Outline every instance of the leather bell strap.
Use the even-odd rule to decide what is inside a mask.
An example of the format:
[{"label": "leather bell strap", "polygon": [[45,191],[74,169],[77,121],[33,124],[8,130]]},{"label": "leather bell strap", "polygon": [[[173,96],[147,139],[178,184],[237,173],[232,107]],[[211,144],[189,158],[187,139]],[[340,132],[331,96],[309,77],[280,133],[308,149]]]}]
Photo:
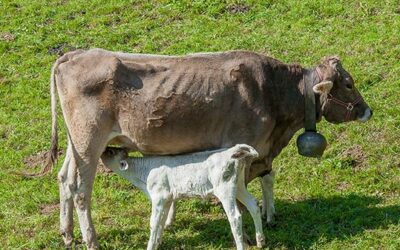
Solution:
[{"label": "leather bell strap", "polygon": [[313,89],[313,75],[310,71],[310,73],[306,74],[303,77],[304,84],[305,108],[305,130],[308,131],[312,131],[316,132],[316,106],[315,95]]}]

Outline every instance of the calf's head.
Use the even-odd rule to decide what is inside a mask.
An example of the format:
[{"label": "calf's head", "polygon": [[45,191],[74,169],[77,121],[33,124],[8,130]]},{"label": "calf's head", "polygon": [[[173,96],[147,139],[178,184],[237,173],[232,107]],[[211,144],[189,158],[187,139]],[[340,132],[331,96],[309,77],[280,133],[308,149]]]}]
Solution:
[{"label": "calf's head", "polygon": [[107,147],[105,151],[103,153],[101,157],[102,163],[108,168],[114,171],[118,170],[126,170],[128,167],[127,159],[128,157],[128,153],[125,149],[119,148],[115,148]]},{"label": "calf's head", "polygon": [[238,144],[232,148],[232,158],[236,160],[245,161],[250,163],[254,161],[255,159],[259,157],[259,155],[257,151],[252,147],[248,145],[244,144]]},{"label": "calf's head", "polygon": [[360,93],[356,88],[352,77],[342,66],[338,57],[336,56],[332,56],[323,58],[320,65],[315,69],[315,73],[319,79],[318,83],[314,85],[313,90],[316,93],[320,95],[320,101],[322,105],[322,114],[328,122],[334,123],[338,123],[357,120],[363,122],[367,121],[372,115],[372,111],[363,99]]}]

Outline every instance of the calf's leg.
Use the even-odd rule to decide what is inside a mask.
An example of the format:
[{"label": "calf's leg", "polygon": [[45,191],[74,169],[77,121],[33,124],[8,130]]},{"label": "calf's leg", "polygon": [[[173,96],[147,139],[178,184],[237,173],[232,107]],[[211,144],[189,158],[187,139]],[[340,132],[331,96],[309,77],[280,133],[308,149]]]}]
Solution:
[{"label": "calf's leg", "polygon": [[166,222],[169,216],[169,213],[172,206],[172,203],[175,203],[171,200],[169,199],[164,203],[163,212],[161,216],[160,225],[158,228],[157,237],[157,241],[159,245],[162,243],[162,235],[164,230],[166,226]]},{"label": "calf's leg", "polygon": [[159,195],[153,195],[152,200],[152,211],[150,221],[150,236],[147,247],[147,250],[150,250],[157,249],[160,243],[159,240],[161,240],[161,235],[158,234],[163,232],[162,231],[162,225],[163,213],[167,214],[165,211],[166,204],[166,200],[163,196]]},{"label": "calf's leg", "polygon": [[261,216],[260,210],[257,204],[256,200],[247,190],[244,184],[244,182],[242,182],[242,183],[238,185],[237,195],[237,199],[245,206],[250,213],[253,219],[256,231],[256,235],[257,247],[262,248],[265,244],[265,237],[263,232]]},{"label": "calf's leg", "polygon": [[169,209],[168,216],[166,220],[165,227],[170,227],[175,219],[176,215],[176,204],[174,200],[171,204],[170,208]]},{"label": "calf's leg", "polygon": [[243,241],[242,226],[242,218],[236,202],[236,188],[234,184],[230,186],[226,186],[217,190],[216,190],[215,194],[219,200],[220,200],[228,218],[231,228],[232,233],[234,237],[237,249],[240,250],[244,250],[245,246]]}]

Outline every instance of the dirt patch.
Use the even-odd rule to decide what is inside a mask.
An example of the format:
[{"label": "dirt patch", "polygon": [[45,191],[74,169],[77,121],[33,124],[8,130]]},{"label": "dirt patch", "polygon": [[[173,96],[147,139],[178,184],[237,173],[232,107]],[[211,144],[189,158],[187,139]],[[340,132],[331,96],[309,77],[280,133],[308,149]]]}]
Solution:
[{"label": "dirt patch", "polygon": [[76,50],[77,48],[74,47],[68,44],[65,43],[61,43],[49,48],[48,49],[48,54],[54,54],[60,56],[61,56],[67,52]]},{"label": "dirt patch", "polygon": [[82,10],[75,12],[73,12],[69,13],[67,17],[68,20],[72,20],[76,19],[77,16],[82,16],[86,14],[86,11]]},{"label": "dirt patch", "polygon": [[52,203],[48,204],[42,204],[39,206],[40,210],[40,213],[43,215],[48,215],[53,213],[59,209],[59,203]]},{"label": "dirt patch", "polygon": [[250,10],[249,6],[245,5],[242,5],[238,4],[236,5],[232,5],[227,7],[227,11],[232,14],[241,14],[246,13]]},{"label": "dirt patch", "polygon": [[345,182],[341,182],[337,183],[336,187],[339,191],[343,191],[348,190],[351,186],[350,184],[344,181]]},{"label": "dirt patch", "polygon": [[8,83],[8,80],[4,77],[0,76],[0,85],[4,85]]},{"label": "dirt patch", "polygon": [[0,34],[0,40],[5,41],[14,41],[15,39],[15,35],[12,34],[8,32],[3,32],[1,33]]},{"label": "dirt patch", "polygon": [[349,164],[352,168],[357,169],[361,168],[361,167],[365,166],[366,162],[366,156],[361,146],[356,144],[356,145],[353,146],[343,151],[340,155],[341,158]]},{"label": "dirt patch", "polygon": [[112,217],[110,216],[106,216],[102,217],[99,219],[102,225],[105,225],[110,226],[115,225],[115,223]]},{"label": "dirt patch", "polygon": [[0,140],[3,139],[7,139],[9,135],[10,132],[9,131],[7,127],[0,127]]},{"label": "dirt patch", "polygon": [[[47,163],[47,159],[50,152],[46,150],[47,151],[42,151],[38,153],[31,155],[25,158],[23,162],[29,168],[33,168],[38,166],[42,166],[46,164]],[[61,149],[59,149],[57,153],[58,157],[59,157],[63,154],[63,150]]]}]

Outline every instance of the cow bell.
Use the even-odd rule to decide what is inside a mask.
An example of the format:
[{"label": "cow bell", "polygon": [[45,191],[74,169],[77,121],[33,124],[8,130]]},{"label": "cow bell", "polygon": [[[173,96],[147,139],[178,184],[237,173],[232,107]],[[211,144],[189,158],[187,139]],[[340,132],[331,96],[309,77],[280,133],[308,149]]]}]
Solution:
[{"label": "cow bell", "polygon": [[297,139],[297,146],[299,154],[303,156],[309,157],[320,158],[323,154],[323,153],[327,146],[327,142],[324,136],[314,131],[306,131],[300,135]]}]

